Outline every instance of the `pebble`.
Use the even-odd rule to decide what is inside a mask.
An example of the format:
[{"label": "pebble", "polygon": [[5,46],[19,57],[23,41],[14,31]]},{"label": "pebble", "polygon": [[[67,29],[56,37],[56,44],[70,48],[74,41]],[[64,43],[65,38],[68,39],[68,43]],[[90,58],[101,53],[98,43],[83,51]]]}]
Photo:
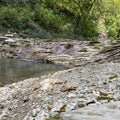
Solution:
[{"label": "pebble", "polygon": [[45,120],[50,117],[49,113],[45,111],[40,111],[42,112],[38,113],[38,115],[37,115],[35,120]]},{"label": "pebble", "polygon": [[34,109],[32,111],[32,117],[36,117],[37,115],[37,111],[38,110]]},{"label": "pebble", "polygon": [[70,93],[66,96],[69,98],[75,98],[77,96],[73,93]]},{"label": "pebble", "polygon": [[0,109],[3,109],[4,107],[4,105],[2,104],[0,104]]},{"label": "pebble", "polygon": [[65,112],[66,103],[65,105],[64,101],[60,100],[54,104],[53,109],[50,110],[53,112]]},{"label": "pebble", "polygon": [[75,110],[77,107],[78,106],[77,103],[69,103],[71,104],[67,104],[66,108],[66,112],[68,112],[72,110]]}]

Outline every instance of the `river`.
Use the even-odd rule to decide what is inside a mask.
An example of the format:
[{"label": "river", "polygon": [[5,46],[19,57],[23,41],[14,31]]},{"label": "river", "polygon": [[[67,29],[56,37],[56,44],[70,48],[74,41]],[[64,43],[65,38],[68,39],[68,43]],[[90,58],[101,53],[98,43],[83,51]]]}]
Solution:
[{"label": "river", "polygon": [[31,77],[38,77],[45,74],[52,73],[56,71],[62,70],[66,68],[64,66],[49,64],[37,62],[27,61],[18,60],[14,59],[3,59],[1,60],[0,61],[0,86],[5,86],[3,85],[7,84],[20,81]]}]

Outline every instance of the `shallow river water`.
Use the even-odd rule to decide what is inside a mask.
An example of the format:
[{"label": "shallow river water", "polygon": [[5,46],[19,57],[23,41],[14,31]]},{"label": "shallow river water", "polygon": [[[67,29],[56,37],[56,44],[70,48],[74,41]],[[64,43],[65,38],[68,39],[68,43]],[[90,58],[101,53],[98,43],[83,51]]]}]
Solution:
[{"label": "shallow river water", "polygon": [[0,86],[4,86],[3,85],[15,82],[19,82],[18,81],[26,79],[32,77],[36,77],[36,76],[38,77],[45,74],[50,73],[61,70],[65,69],[65,67],[64,66],[49,64],[36,62],[26,61],[11,59],[3,59],[1,60],[0,61]]}]

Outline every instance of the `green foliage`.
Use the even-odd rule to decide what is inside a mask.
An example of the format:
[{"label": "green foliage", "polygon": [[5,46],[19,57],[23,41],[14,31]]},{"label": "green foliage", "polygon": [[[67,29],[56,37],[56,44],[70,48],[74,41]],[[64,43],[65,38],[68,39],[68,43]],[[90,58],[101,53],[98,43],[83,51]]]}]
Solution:
[{"label": "green foliage", "polygon": [[[74,14],[73,19],[73,23],[72,21],[73,26],[73,30],[75,37],[76,38],[80,38],[78,39],[85,38],[83,39],[87,38],[85,39],[93,38],[97,38],[97,27],[96,22],[99,18],[97,13],[101,14],[99,12],[100,5],[101,6],[100,2],[103,2],[100,0],[95,1],[93,0],[88,0],[90,1],[82,0],[61,0],[61,1],[59,0],[58,3],[61,6],[65,8],[69,11]],[[95,9],[95,13],[94,11]]]},{"label": "green foliage", "polygon": [[3,27],[4,26],[8,28],[12,27],[16,27],[17,21],[18,21],[18,17],[19,17],[17,12],[15,8],[3,7],[1,7],[0,10],[0,14],[1,18],[0,16],[0,21]]},{"label": "green foliage", "polygon": [[52,38],[52,35],[48,32],[45,30],[39,27],[37,28],[31,29],[27,29],[23,31],[23,35],[22,36],[26,37],[39,38],[47,39],[48,38]]},{"label": "green foliage", "polygon": [[57,24],[61,22],[61,20],[60,16],[56,15],[54,15],[53,11],[46,8],[45,7],[45,6],[38,4],[37,4],[35,8],[35,20],[38,24],[42,26],[46,29],[51,30],[49,29],[56,30],[60,28],[60,24]]},{"label": "green foliage", "polygon": [[109,37],[114,38],[112,39],[117,39],[119,37],[120,23],[120,13],[119,15],[120,11],[120,1],[118,0],[109,0],[111,1],[106,1],[105,4],[105,9],[104,13],[105,17],[105,25],[108,30],[108,33]]},{"label": "green foliage", "polygon": [[[32,0],[0,0],[0,27],[11,29],[20,33],[23,33],[28,35],[26,36],[46,38],[53,37],[64,37],[83,40],[96,40],[98,35],[96,34],[99,32],[104,32],[108,29],[108,36],[116,39],[120,37],[120,4],[119,0],[87,0],[89,1],[83,0]],[[101,21],[103,16],[105,17],[104,22],[101,23],[103,24],[99,24],[99,21]]]}]

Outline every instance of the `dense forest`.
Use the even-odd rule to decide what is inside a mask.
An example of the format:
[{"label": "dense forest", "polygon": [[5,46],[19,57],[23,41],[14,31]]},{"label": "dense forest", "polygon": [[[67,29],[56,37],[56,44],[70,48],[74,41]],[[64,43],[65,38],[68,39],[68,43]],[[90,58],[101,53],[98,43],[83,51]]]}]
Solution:
[{"label": "dense forest", "polygon": [[115,39],[119,39],[120,37],[120,1],[118,0],[0,0],[0,32],[2,31],[9,30],[13,32],[15,32],[22,36],[29,37],[49,38],[58,37],[70,38],[74,39],[87,40],[96,40],[98,36],[98,33],[107,33],[110,38]]}]

